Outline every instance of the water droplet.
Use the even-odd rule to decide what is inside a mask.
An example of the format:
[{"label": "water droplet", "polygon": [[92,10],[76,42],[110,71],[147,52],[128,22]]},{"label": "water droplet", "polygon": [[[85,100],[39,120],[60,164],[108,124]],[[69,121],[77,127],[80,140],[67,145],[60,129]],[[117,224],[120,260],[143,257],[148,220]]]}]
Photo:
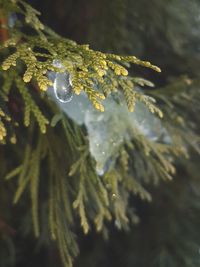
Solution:
[{"label": "water droplet", "polygon": [[116,199],[116,194],[114,192],[112,195],[113,200],[114,199]]},{"label": "water droplet", "polygon": [[55,59],[53,61],[53,66],[59,68],[63,68],[63,64],[59,61],[61,60]]},{"label": "water droplet", "polygon": [[122,225],[121,227],[121,222],[120,221],[116,219],[115,222],[115,226],[119,229],[121,229]]},{"label": "water droplet", "polygon": [[57,73],[54,82],[54,92],[56,97],[60,102],[65,103],[69,102],[72,100],[73,96],[73,90],[71,81],[69,73],[63,72],[65,73]]},{"label": "water droplet", "polygon": [[12,28],[15,26],[17,19],[17,15],[14,13],[10,13],[8,17],[8,25],[11,29]]},{"label": "water droplet", "polygon": [[103,176],[104,174],[104,169],[100,168],[96,168],[96,172],[99,176]]}]

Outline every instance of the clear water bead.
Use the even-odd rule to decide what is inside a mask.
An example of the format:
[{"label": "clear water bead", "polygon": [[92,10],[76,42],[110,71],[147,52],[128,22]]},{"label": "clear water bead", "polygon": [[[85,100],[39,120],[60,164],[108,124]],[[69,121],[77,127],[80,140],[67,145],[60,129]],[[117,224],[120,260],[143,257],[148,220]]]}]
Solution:
[{"label": "clear water bead", "polygon": [[105,171],[104,169],[97,166],[96,169],[96,171],[97,175],[102,176],[104,175]]},{"label": "clear water bead", "polygon": [[54,82],[54,92],[56,97],[60,102],[65,103],[69,102],[72,100],[73,96],[73,89],[69,73],[63,72],[65,73],[57,73]]},{"label": "clear water bead", "polygon": [[8,25],[11,29],[12,28],[15,26],[17,19],[17,15],[14,13],[10,13],[8,16]]}]

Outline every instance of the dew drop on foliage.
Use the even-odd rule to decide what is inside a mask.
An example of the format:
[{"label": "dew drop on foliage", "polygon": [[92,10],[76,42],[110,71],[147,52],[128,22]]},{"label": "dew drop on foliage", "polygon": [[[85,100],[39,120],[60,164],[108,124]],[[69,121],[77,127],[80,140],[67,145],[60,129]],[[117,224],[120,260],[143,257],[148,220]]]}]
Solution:
[{"label": "dew drop on foliage", "polygon": [[69,102],[72,100],[73,96],[73,89],[70,77],[70,74],[65,72],[66,73],[57,73],[54,82],[54,92],[56,97],[60,102],[65,103]]}]

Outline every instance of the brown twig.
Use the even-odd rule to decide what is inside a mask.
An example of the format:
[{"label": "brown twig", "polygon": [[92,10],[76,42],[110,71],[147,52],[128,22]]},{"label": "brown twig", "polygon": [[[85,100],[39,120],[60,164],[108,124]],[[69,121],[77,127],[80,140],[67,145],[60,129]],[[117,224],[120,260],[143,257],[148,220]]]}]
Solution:
[{"label": "brown twig", "polygon": [[8,21],[7,17],[2,9],[0,9],[0,42],[3,43],[7,40],[8,40],[9,36],[8,27]]}]

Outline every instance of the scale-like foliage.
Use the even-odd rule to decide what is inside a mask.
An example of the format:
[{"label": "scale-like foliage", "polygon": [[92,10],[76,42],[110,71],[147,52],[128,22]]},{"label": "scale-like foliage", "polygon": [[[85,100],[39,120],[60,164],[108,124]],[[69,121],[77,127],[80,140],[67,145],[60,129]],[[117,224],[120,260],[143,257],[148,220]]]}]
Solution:
[{"label": "scale-like foliage", "polygon": [[[20,31],[21,28],[10,29],[10,38],[5,42],[1,48],[2,50],[6,50],[9,55],[5,59],[2,65],[3,70],[7,70],[16,65],[19,60],[23,63],[25,70],[23,77],[24,83],[29,83],[33,78],[37,81],[38,85],[41,90],[47,90],[48,86],[53,83],[46,77],[47,71],[54,71],[59,72],[66,71],[70,73],[74,92],[79,95],[82,90],[86,93],[96,109],[103,111],[104,108],[101,102],[106,97],[101,88],[107,85],[107,77],[112,75],[118,84],[114,88],[120,88],[116,78],[119,77],[127,76],[128,72],[124,65],[131,63],[150,68],[156,71],[160,72],[160,69],[149,62],[139,60],[139,59],[133,56],[120,56],[112,54],[107,54],[90,49],[88,45],[79,45],[75,42],[55,35],[41,24],[37,18],[37,12],[33,10],[30,6],[23,1],[19,0],[10,5],[8,11],[9,12],[17,11],[25,16],[25,23],[36,30],[39,34],[39,39],[37,35],[28,35]],[[53,66],[53,61],[55,58],[61,62],[63,67],[59,69]],[[126,98],[130,93],[130,99],[132,95],[130,91],[133,90],[132,84],[127,84],[129,91],[126,92]],[[97,82],[99,85],[99,91],[95,90]],[[109,84],[110,90],[112,90],[112,84]],[[132,110],[132,106],[130,104],[130,110]]]},{"label": "scale-like foliage", "polygon": [[[52,241],[57,241],[61,257],[65,266],[71,267],[74,259],[78,252],[78,248],[75,236],[77,221],[80,221],[81,228],[86,235],[93,226],[99,232],[106,234],[108,222],[113,220],[118,228],[128,229],[130,223],[137,223],[139,219],[129,204],[131,195],[139,196],[142,200],[151,201],[152,197],[145,187],[145,183],[153,181],[156,185],[160,180],[171,180],[175,172],[174,157],[187,154],[186,142],[196,146],[193,142],[186,139],[196,138],[195,131],[188,131],[185,121],[174,109],[178,106],[187,107],[187,95],[183,95],[179,98],[173,98],[174,105],[171,110],[170,101],[166,96],[162,96],[151,90],[148,96],[138,89],[138,85],[142,86],[147,85],[153,87],[152,83],[143,79],[129,76],[127,68],[131,63],[150,68],[160,73],[160,69],[149,62],[143,61],[133,56],[120,56],[92,50],[88,45],[80,45],[73,41],[60,37],[41,23],[38,18],[39,13],[23,0],[0,0],[1,8],[7,16],[13,12],[22,15],[13,27],[5,25],[10,37],[2,42],[0,49],[2,63],[0,77],[2,84],[0,96],[0,140],[3,145],[8,139],[13,143],[18,139],[18,144],[9,150],[16,152],[13,164],[17,167],[5,176],[7,180],[17,178],[13,203],[18,204],[24,194],[28,193],[30,197],[33,229],[36,237],[41,237],[41,202],[47,203],[47,208],[44,225],[48,225],[48,233]],[[170,134],[170,142],[165,142],[163,138],[153,141],[132,125],[129,130],[128,138],[124,138],[114,156],[116,161],[100,177],[95,170],[95,161],[90,153],[89,144],[89,134],[84,127],[69,119],[47,96],[45,92],[53,83],[48,77],[48,72],[59,73],[66,72],[70,74],[73,90],[75,94],[79,95],[84,93],[96,109],[103,112],[104,108],[102,101],[112,93],[118,91],[124,96],[129,111],[133,112],[137,102],[142,103],[152,113],[162,118],[163,114],[155,104],[155,99],[166,104],[163,106],[171,123],[166,125],[166,129]],[[60,62],[61,68],[55,67],[54,60]],[[176,127],[177,119],[181,127]],[[2,175],[7,171],[3,170]]]}]

